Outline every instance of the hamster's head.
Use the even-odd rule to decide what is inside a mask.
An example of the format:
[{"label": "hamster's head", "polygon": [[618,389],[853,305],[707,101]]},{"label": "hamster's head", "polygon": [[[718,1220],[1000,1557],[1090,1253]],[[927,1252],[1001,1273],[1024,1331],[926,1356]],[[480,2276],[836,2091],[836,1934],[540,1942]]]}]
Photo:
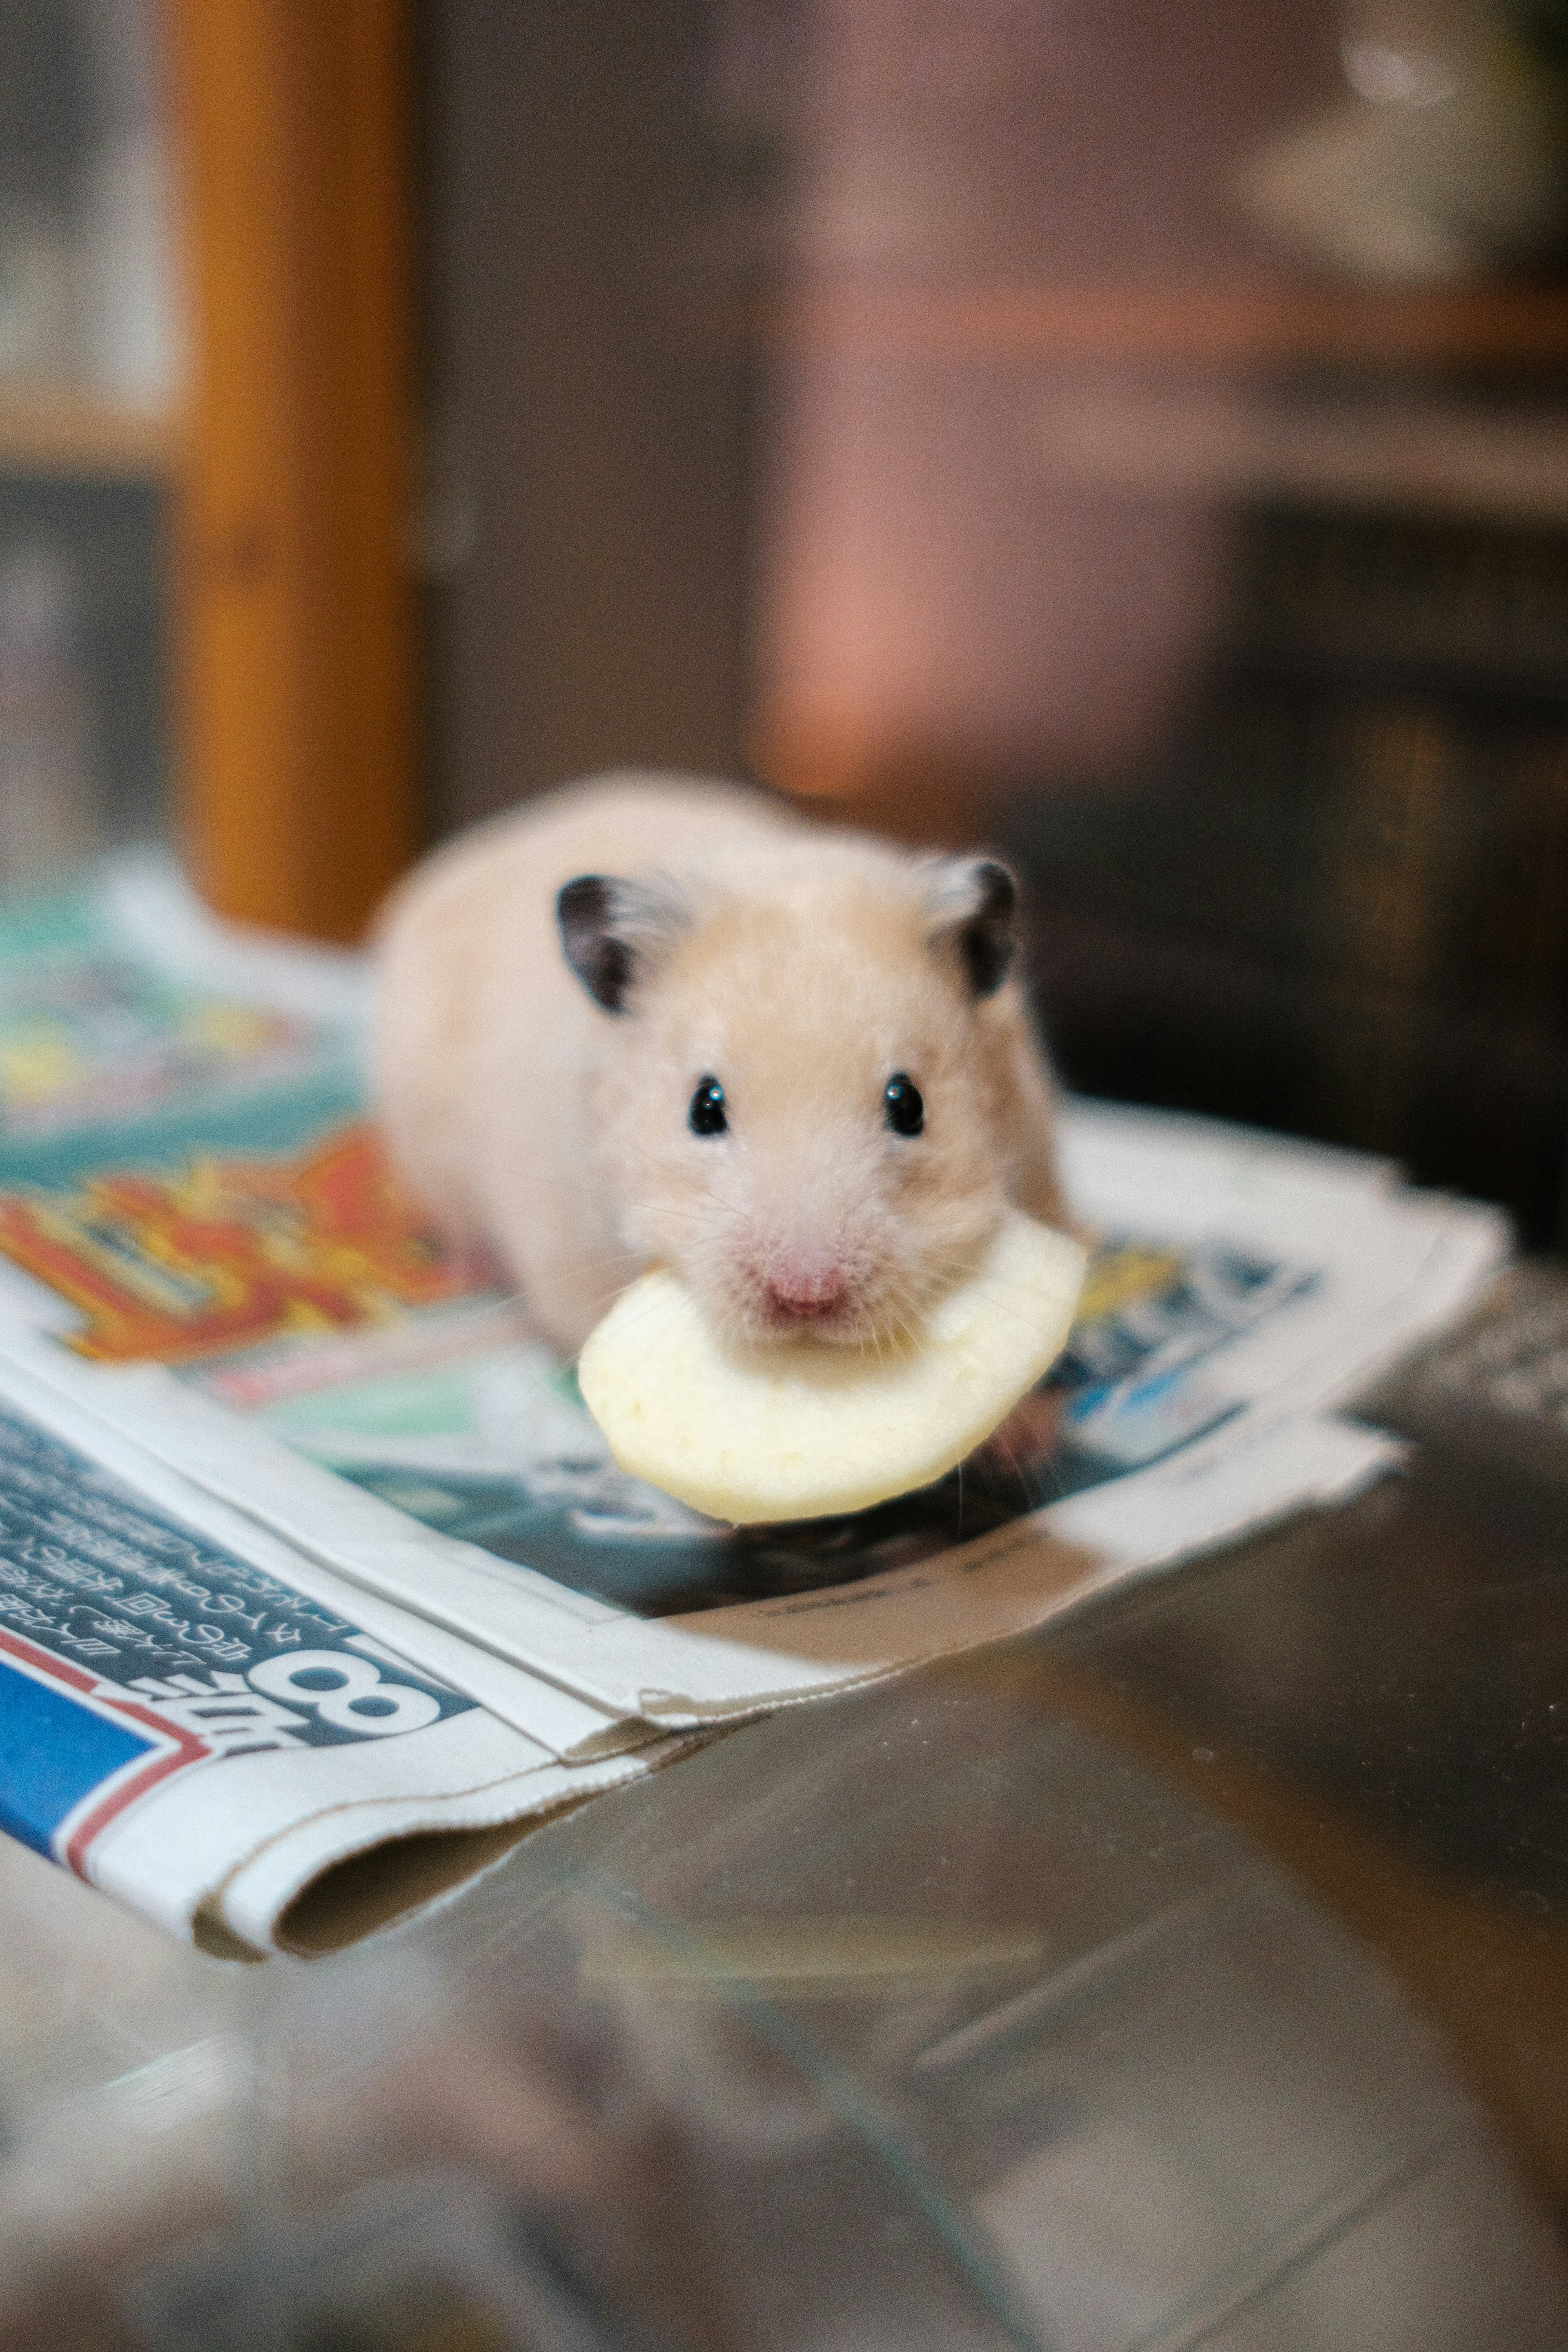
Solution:
[{"label": "hamster's head", "polygon": [[718,1329],[733,1339],[783,1342],[801,1336],[874,1349],[915,1328],[933,1299],[972,1268],[1005,1207],[1012,1164],[1018,1003],[1005,983],[1016,944],[1017,891],[1009,870],[988,858],[910,859],[875,844],[780,845],[766,870],[739,879],[579,877],[558,895],[565,954],[608,1023],[592,1106],[601,1167],[614,1189],[624,1246],[678,1269]]}]

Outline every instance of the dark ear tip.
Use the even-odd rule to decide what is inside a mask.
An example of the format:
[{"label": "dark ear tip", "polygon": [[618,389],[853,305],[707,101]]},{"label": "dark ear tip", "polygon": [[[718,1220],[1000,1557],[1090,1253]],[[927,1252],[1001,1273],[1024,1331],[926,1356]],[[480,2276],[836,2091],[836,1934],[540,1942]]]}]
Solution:
[{"label": "dark ear tip", "polygon": [[602,920],[608,911],[609,891],[605,877],[584,873],[566,882],[558,891],[556,901],[557,919],[563,926]]},{"label": "dark ear tip", "polygon": [[1017,948],[1016,921],[1019,894],[1017,880],[1010,868],[998,860],[986,858],[975,862],[972,874],[980,897],[977,909],[959,936],[961,950],[973,993],[981,999],[994,993],[1008,976]]},{"label": "dark ear tip", "polygon": [[607,877],[590,874],[574,877],[559,889],[556,898],[557,918],[566,960],[596,1003],[610,1013],[622,1013],[632,977],[634,961],[629,948],[610,928],[615,908],[615,887]]},{"label": "dark ear tip", "polygon": [[1009,914],[1016,908],[1019,893],[1017,880],[1011,868],[994,857],[977,861],[974,873],[983,895],[982,914],[994,919]]}]

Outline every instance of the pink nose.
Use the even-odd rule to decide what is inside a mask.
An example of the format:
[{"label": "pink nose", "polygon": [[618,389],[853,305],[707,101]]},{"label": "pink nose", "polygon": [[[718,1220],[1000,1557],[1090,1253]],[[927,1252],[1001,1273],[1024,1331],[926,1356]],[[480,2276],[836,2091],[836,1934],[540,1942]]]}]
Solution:
[{"label": "pink nose", "polygon": [[826,1254],[802,1253],[788,1257],[775,1265],[766,1284],[770,1305],[782,1316],[804,1320],[828,1316],[841,1304],[847,1289],[843,1271],[837,1263]]}]

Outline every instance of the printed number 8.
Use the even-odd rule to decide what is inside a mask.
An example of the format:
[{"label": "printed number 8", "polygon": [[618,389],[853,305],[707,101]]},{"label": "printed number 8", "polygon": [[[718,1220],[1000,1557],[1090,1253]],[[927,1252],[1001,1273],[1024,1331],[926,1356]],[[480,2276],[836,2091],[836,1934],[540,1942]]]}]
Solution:
[{"label": "printed number 8", "polygon": [[421,1730],[438,1717],[441,1705],[436,1696],[409,1685],[383,1681],[380,1670],[372,1661],[350,1653],[314,1650],[268,1659],[248,1672],[250,1685],[268,1697],[314,1709],[321,1720],[343,1730],[374,1738]]}]

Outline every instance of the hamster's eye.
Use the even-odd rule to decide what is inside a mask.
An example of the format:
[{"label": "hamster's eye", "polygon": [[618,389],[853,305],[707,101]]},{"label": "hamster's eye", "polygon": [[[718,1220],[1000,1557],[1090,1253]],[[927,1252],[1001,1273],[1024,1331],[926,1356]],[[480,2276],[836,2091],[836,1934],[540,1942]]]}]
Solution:
[{"label": "hamster's eye", "polygon": [[688,1123],[692,1133],[706,1138],[723,1133],[728,1127],[723,1087],[717,1078],[710,1075],[700,1079],[689,1106]]},{"label": "hamster's eye", "polygon": [[923,1127],[924,1108],[922,1097],[907,1075],[899,1072],[891,1077],[885,1087],[883,1100],[888,1125],[897,1134],[910,1138],[920,1134]]}]

